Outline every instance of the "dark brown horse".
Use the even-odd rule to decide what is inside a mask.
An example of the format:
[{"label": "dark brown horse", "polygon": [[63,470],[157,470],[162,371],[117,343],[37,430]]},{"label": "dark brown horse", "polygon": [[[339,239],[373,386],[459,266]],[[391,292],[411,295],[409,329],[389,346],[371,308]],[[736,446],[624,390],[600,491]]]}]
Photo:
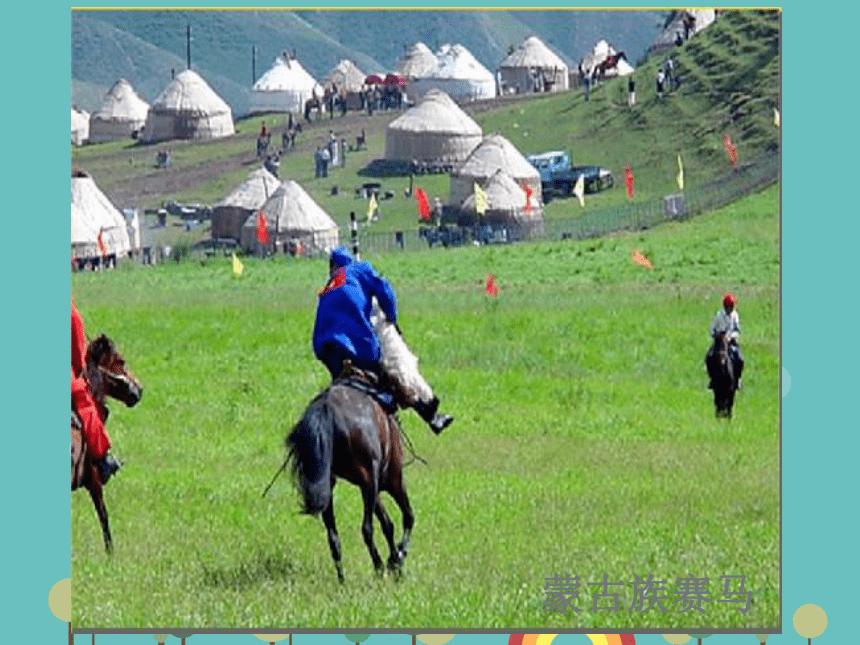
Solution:
[{"label": "dark brown horse", "polygon": [[731,418],[734,400],[738,385],[727,332],[720,332],[714,335],[714,349],[710,358],[709,371],[711,379],[715,408],[715,414],[717,418]]},{"label": "dark brown horse", "polygon": [[[86,359],[86,379],[93,397],[102,411],[103,421],[107,420],[107,409],[104,404],[105,398],[109,396],[121,401],[129,407],[136,405],[142,397],[142,388],[109,338],[102,334],[88,345]],[[71,414],[71,491],[84,487],[88,490],[93,501],[101,525],[106,549],[109,554],[112,550],[112,541],[107,512],[103,497],[103,485],[97,467],[89,453],[82,432],[82,424],[74,409]]]},{"label": "dark brown horse", "polygon": [[[367,389],[367,381],[359,375],[342,376],[313,400],[285,442],[303,504],[303,513],[313,515],[322,514],[339,580],[344,581],[341,559],[341,551],[333,508],[333,488],[338,477],[361,488],[364,505],[362,533],[376,571],[381,574],[385,568],[373,541],[373,514],[377,517],[389,547],[388,568],[398,574],[407,554],[414,518],[402,476],[403,456],[399,425],[395,417],[387,413]],[[380,493],[388,492],[400,508],[403,518],[403,536],[401,542],[395,546],[393,524],[382,503]]]}]

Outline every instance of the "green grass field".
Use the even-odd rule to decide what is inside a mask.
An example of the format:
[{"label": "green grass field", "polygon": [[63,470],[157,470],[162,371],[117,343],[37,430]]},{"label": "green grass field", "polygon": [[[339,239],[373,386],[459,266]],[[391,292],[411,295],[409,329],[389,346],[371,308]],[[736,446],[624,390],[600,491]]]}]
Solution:
[{"label": "green grass field", "polygon": [[[636,234],[589,240],[446,249],[368,257],[399,292],[402,331],[455,423],[438,438],[410,410],[402,414],[403,428],[427,464],[414,463],[405,474],[417,520],[402,582],[375,578],[360,532],[361,503],[357,488],[341,483],[335,490],[335,505],[347,584],[338,585],[321,521],[298,515],[297,496],[285,477],[261,500],[261,493],[283,460],[282,441],[311,398],[326,384],[327,372],[313,357],[310,342],[316,296],[328,267],[323,259],[246,259],[244,276],[233,277],[229,258],[72,275],[72,292],[91,336],[103,331],[114,338],[145,387],[144,400],[133,410],[114,402],[108,429],[126,466],[105,490],[117,550],[109,560],[89,497],[83,491],[72,495],[73,624],[78,628],[519,628],[533,631],[588,627],[600,632],[614,629],[779,628],[779,191],[776,185],[710,214]],[[577,574],[583,582],[632,582],[634,575],[672,582],[683,576],[710,577],[711,599],[702,614],[664,602],[670,611],[628,612],[633,596],[630,583],[620,591],[619,612],[592,611],[590,592],[576,603],[582,613],[544,613],[544,577]],[[703,363],[708,343],[707,327],[727,288],[738,294],[747,370],[732,422],[716,421]],[[753,602],[747,615],[724,603],[722,575],[744,575]],[[482,292],[485,275],[493,272],[502,293],[492,301]],[[651,272],[631,262],[631,249],[638,249],[655,264]],[[399,536],[400,514],[386,497]],[[377,546],[385,543],[376,523]]]}]

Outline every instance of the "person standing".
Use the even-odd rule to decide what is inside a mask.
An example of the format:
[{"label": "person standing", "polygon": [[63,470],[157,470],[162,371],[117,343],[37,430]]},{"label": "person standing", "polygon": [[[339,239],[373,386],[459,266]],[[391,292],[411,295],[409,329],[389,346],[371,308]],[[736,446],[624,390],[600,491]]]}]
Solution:
[{"label": "person standing", "polygon": [[631,74],[628,81],[628,104],[631,108],[635,103],[635,80]]}]

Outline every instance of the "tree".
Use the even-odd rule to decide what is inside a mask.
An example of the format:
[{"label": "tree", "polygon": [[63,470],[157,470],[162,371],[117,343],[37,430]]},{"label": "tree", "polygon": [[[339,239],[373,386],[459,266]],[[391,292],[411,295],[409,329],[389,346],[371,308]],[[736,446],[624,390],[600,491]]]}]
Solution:
[{"label": "tree", "polygon": [[663,637],[666,641],[672,645],[683,645],[691,640],[691,636],[684,634],[664,634]]},{"label": "tree", "polygon": [[68,623],[69,645],[73,645],[74,641],[72,632],[71,619],[71,578],[64,578],[55,583],[50,590],[48,599],[49,607],[54,616],[64,622]]},{"label": "tree", "polygon": [[443,645],[455,637],[455,634],[424,634],[416,636],[418,640],[425,645]]},{"label": "tree", "polygon": [[292,645],[292,634],[269,634],[267,635],[253,635],[257,638],[263,641],[268,642],[272,645],[276,642],[278,642],[289,638],[290,645]]},{"label": "tree", "polygon": [[352,642],[357,644],[362,642],[369,638],[370,634],[344,634],[345,637]]},{"label": "tree", "polygon": [[170,635],[164,634],[161,634],[157,635],[153,635],[153,636],[157,642],[163,645],[169,636]]},{"label": "tree", "polygon": [[793,617],[793,624],[797,633],[803,637],[808,639],[808,645],[811,645],[811,640],[821,635],[825,630],[827,626],[827,616],[823,609],[819,606],[814,604],[806,604],[797,609]]},{"label": "tree", "polygon": [[712,634],[707,634],[701,635],[691,634],[690,637],[698,639],[698,645],[702,645],[702,640],[710,637],[711,635]]},{"label": "tree", "polygon": [[182,645],[185,645],[186,638],[190,638],[193,634],[191,632],[181,631],[183,632],[179,632],[172,634],[175,637],[181,639],[181,641]]},{"label": "tree", "polygon": [[765,645],[764,644],[769,636],[769,634],[764,634],[762,635],[756,635],[757,640],[758,640],[761,645]]}]

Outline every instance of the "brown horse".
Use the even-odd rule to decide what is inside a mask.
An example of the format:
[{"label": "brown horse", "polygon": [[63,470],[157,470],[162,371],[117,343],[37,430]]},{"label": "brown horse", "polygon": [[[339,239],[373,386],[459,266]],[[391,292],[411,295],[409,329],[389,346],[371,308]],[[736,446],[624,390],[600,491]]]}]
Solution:
[{"label": "brown horse", "polygon": [[[361,488],[364,505],[362,533],[377,573],[384,572],[383,563],[373,541],[373,514],[377,516],[390,550],[388,568],[398,574],[407,554],[414,518],[402,476],[403,456],[399,425],[395,417],[387,412],[369,392],[368,381],[360,375],[343,375],[313,400],[285,442],[303,504],[303,513],[316,516],[321,513],[327,532],[329,545],[340,582],[344,581],[341,559],[341,549],[335,523],[333,504],[333,488],[338,477]],[[394,543],[394,526],[379,497],[382,491],[388,492],[400,508],[403,518],[403,536],[399,545]]]},{"label": "brown horse", "polygon": [[[109,396],[125,403],[128,407],[132,407],[140,401],[142,394],[142,388],[109,338],[102,334],[88,345],[86,359],[86,378],[94,399],[103,413],[103,421],[107,420],[107,409],[104,404],[105,398]],[[106,549],[109,554],[112,550],[112,541],[107,512],[103,497],[103,485],[96,465],[89,453],[82,432],[82,424],[74,409],[71,414],[71,491],[85,487],[89,492],[94,504],[102,529]]]},{"label": "brown horse", "polygon": [[735,375],[735,370],[729,345],[729,338],[727,332],[718,332],[714,337],[714,347],[708,367],[711,379],[715,406],[715,414],[717,418],[731,418],[734,400],[738,385]]}]

